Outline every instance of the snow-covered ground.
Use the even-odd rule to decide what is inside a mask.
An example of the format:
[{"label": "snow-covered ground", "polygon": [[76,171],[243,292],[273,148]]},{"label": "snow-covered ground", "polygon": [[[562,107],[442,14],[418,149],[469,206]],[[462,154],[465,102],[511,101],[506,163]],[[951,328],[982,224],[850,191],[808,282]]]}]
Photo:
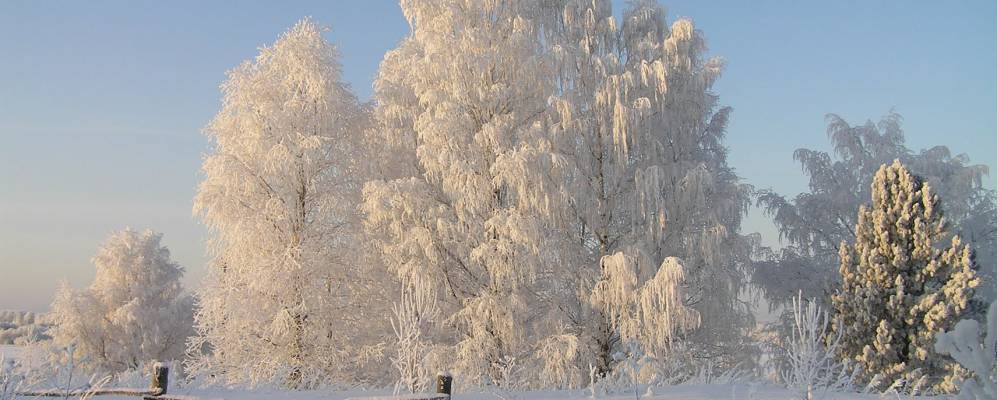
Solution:
[{"label": "snow-covered ground", "polygon": [[[639,400],[715,400],[719,399],[740,400],[797,400],[802,398],[800,393],[783,388],[761,384],[704,384],[702,385],[684,385],[656,388],[650,394],[643,390],[639,395]],[[390,396],[390,392],[382,391],[347,391],[341,392],[319,391],[309,391],[291,392],[275,390],[190,389],[178,389],[170,392],[174,395],[204,399],[222,399],[255,400],[278,399],[321,400],[360,399],[374,397]],[[590,391],[584,390],[562,390],[557,391],[505,392],[500,391],[461,393],[454,394],[454,399],[481,400],[546,400],[591,399]],[[894,399],[897,395],[880,395],[845,393],[830,393],[825,395],[817,393],[814,399],[835,400],[853,400]],[[619,393],[595,397],[599,399],[616,400],[636,399],[634,393]]]},{"label": "snow-covered ground", "polygon": [[[595,399],[616,400],[625,400],[639,398],[638,400],[712,400],[716,399],[733,400],[795,400],[803,398],[799,392],[768,384],[756,383],[740,383],[736,384],[697,384],[657,387],[649,392],[645,389],[641,389],[636,397],[633,392],[601,395]],[[390,390],[308,391],[288,391],[272,389],[257,389],[253,390],[210,388],[196,388],[172,386],[168,393],[173,396],[206,400],[213,399],[254,400],[284,399],[305,400],[334,400],[357,399],[391,396]],[[549,400],[588,399],[593,398],[588,390],[558,390],[518,392],[493,391],[458,392],[454,395],[454,399],[481,400]],[[883,395],[848,393],[817,393],[814,399],[835,400],[852,400],[895,399],[897,395]],[[0,345],[0,355],[7,360],[16,359],[22,354],[22,346]],[[102,400],[133,400],[137,397],[100,396]]]}]

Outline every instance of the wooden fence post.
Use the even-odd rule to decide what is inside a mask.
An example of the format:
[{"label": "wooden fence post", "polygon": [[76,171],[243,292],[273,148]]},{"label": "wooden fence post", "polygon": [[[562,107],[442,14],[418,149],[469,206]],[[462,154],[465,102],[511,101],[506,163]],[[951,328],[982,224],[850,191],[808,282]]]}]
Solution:
[{"label": "wooden fence post", "polygon": [[166,365],[161,363],[157,363],[153,365],[153,370],[151,386],[152,391],[155,392],[157,396],[167,393],[169,376],[169,367]]},{"label": "wooden fence post", "polygon": [[441,394],[452,395],[452,384],[453,378],[448,371],[437,375],[437,390],[436,392]]}]

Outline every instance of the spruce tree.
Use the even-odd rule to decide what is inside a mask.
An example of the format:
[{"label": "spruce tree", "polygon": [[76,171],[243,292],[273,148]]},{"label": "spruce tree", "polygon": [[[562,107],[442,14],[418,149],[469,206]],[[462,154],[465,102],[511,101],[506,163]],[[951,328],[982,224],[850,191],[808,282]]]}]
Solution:
[{"label": "spruce tree", "polygon": [[921,178],[912,174],[897,160],[891,166],[883,165],[876,174],[871,189],[873,204],[860,208],[853,246],[842,242],[839,250],[842,287],[832,298],[835,315],[834,329],[842,333],[841,354],[862,369],[861,379],[881,389],[901,380],[908,390],[921,388],[950,393],[955,388],[953,380],[963,373],[952,359],[936,353],[933,348],[935,334],[952,328],[966,311],[978,281],[972,250],[959,237],[948,232],[939,197]]}]

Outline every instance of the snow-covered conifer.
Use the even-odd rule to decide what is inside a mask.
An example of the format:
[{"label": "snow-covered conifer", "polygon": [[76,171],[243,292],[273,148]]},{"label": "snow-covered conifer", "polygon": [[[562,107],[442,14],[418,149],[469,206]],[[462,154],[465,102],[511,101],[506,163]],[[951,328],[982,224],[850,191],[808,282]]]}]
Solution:
[{"label": "snow-covered conifer", "polygon": [[851,125],[839,116],[832,114],[827,115],[827,135],[834,149],[833,153],[800,148],[793,155],[809,178],[809,191],[788,199],[771,191],[761,191],[759,202],[773,218],[787,246],[777,254],[771,254],[771,259],[756,265],[753,281],[764,289],[765,298],[774,305],[788,305],[799,290],[803,290],[803,295],[825,303],[837,286],[838,245],[842,240],[853,240],[858,207],[870,198],[869,186],[880,166],[898,159],[913,173],[923,178],[945,201],[945,214],[951,229],[975,249],[976,261],[980,269],[981,285],[976,295],[989,302],[996,293],[997,283],[992,277],[997,269],[997,193],[983,187],[982,180],[988,172],[987,166],[971,163],[965,154],[953,155],[946,146],[937,146],[917,152],[909,149],[905,143],[901,115],[891,112],[877,123],[869,122],[859,125]]},{"label": "snow-covered conifer", "polygon": [[179,359],[183,356],[186,340],[192,333],[192,297],[184,295],[180,280],[185,270],[170,258],[169,250],[160,243],[162,235],[150,230],[139,232],[127,229],[111,235],[92,260],[97,269],[94,281],[88,288],[77,291],[65,284],[58,290],[52,306],[51,318],[54,325],[51,332],[56,347],[75,347],[74,358],[89,370],[115,374],[144,367],[148,362]]},{"label": "snow-covered conifer", "polygon": [[946,392],[954,390],[954,382],[962,372],[953,360],[934,351],[935,333],[952,328],[968,308],[974,288],[978,285],[972,251],[959,237],[948,234],[940,199],[922,179],[912,174],[897,160],[891,165],[883,165],[875,175],[871,189],[872,203],[859,210],[854,244],[842,243],[840,249],[842,288],[832,298],[834,313],[833,331],[841,337],[841,356],[855,362],[862,370],[861,378],[868,383],[875,376],[886,385],[902,380],[909,388],[923,383],[932,390]]},{"label": "snow-covered conifer", "polygon": [[390,332],[381,280],[359,250],[357,205],[366,173],[363,167],[364,110],[341,79],[336,48],[322,37],[322,29],[306,18],[287,31],[274,44],[261,48],[258,56],[229,72],[229,80],[222,85],[223,107],[205,130],[214,145],[202,168],[205,177],[194,200],[194,209],[214,234],[209,246],[214,258],[200,294],[196,318],[199,335],[189,345],[194,356],[188,365],[196,371],[224,383],[278,383],[295,389],[328,382],[345,383],[363,379],[361,365],[373,345],[387,338]]}]

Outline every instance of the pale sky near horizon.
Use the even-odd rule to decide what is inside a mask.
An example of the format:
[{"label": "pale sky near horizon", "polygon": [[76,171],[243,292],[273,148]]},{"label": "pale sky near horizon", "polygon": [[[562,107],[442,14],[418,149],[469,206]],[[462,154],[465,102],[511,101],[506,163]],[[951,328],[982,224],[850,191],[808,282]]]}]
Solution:
[{"label": "pale sky near horizon", "polygon": [[[209,145],[200,130],[219,109],[219,84],[225,79],[225,71],[254,56],[259,46],[270,43],[297,20],[308,15],[333,29],[325,36],[339,46],[345,79],[363,100],[371,99],[371,84],[383,53],[394,47],[409,29],[394,0],[200,2],[188,0],[169,2],[113,0],[88,2],[0,0],[0,309],[46,311],[58,282],[65,279],[78,288],[87,285],[95,272],[89,260],[109,233],[127,226],[160,230],[175,259],[187,268],[186,285],[195,288],[205,272],[205,229],[190,213],[201,160]],[[869,118],[876,120],[893,108],[904,116],[908,146],[917,149],[943,144],[979,163],[997,167],[997,23],[997,1],[843,1],[827,2],[662,0],[670,19],[689,16],[706,35],[711,54],[727,58],[727,71],[715,87],[722,103],[735,108],[728,131],[729,161],[746,183],[792,196],[806,189],[806,179],[792,158],[793,150],[804,147],[828,150],[823,115],[834,112],[857,124]],[[746,232],[762,232],[767,243],[776,244],[777,235],[765,217],[753,210],[742,228]],[[624,2],[614,1],[618,14]],[[984,184],[994,189],[992,176]]]}]

